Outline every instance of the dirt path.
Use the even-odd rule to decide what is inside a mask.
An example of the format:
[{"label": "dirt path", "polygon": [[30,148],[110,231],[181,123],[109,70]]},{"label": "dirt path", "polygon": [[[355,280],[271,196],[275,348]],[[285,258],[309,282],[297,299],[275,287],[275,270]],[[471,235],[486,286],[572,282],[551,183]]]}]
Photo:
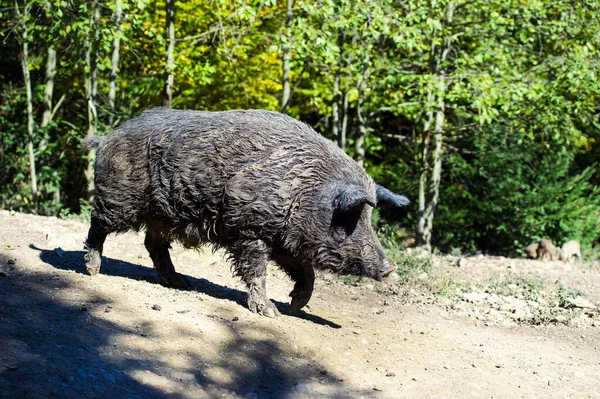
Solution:
[{"label": "dirt path", "polygon": [[[243,285],[233,277],[221,255],[173,248],[173,259],[178,271],[190,276],[195,289],[184,291],[161,287],[143,245],[143,236],[130,233],[106,240],[102,273],[94,278],[84,274],[81,248],[88,226],[77,222],[0,211],[0,398],[400,398],[529,397],[550,398],[600,398],[600,320],[596,309],[586,309],[580,316],[588,319],[578,327],[551,324],[539,326],[520,324],[508,317],[497,323],[489,321],[474,301],[439,298],[413,289],[404,295],[389,294],[399,290],[375,284],[347,285],[331,275],[320,276],[309,309],[296,315],[285,314],[292,283],[273,267],[269,275],[269,294],[284,314],[275,320],[257,316],[246,310]],[[600,291],[597,266],[542,267],[500,259],[484,267],[477,259],[470,259],[462,268],[441,265],[440,274],[477,281],[492,273],[536,272],[551,279],[559,277],[586,290],[589,300],[595,305]]]}]

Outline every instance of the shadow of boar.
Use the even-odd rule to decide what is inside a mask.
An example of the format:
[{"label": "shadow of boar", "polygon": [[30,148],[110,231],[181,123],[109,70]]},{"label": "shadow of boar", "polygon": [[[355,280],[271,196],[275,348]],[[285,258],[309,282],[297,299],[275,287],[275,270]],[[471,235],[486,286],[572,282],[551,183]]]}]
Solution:
[{"label": "shadow of boar", "polygon": [[247,284],[248,306],[252,312],[271,317],[278,315],[278,310],[266,296],[266,267],[269,260],[274,261],[295,283],[291,296],[290,312],[298,310],[307,304],[312,294],[316,270],[325,269],[338,273],[382,279],[395,270],[389,263],[371,225],[372,208],[384,201],[396,206],[408,205],[407,199],[375,184],[360,166],[333,143],[320,135],[307,125],[280,113],[259,110],[208,112],[159,109],[147,110],[140,116],[126,122],[106,136],[88,139],[87,146],[97,149],[95,169],[95,191],[90,227],[85,246],[85,262],[88,273],[95,276],[100,269],[103,244],[108,234],[146,228],[145,245],[162,282],[168,286],[189,287],[188,279],[175,271],[169,255],[170,241],[177,240],[189,248],[209,243],[226,250],[232,262],[232,270]]}]

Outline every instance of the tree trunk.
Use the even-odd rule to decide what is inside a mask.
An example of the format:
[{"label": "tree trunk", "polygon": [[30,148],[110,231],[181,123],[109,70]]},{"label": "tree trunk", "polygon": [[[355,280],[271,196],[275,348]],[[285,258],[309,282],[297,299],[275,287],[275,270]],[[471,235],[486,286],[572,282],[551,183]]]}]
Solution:
[{"label": "tree trunk", "polygon": [[346,143],[346,138],[342,136],[345,132],[342,128],[340,121],[340,109],[341,89],[340,91],[341,83],[341,77],[343,62],[343,54],[344,34],[342,30],[338,30],[338,45],[340,52],[339,60],[335,74],[333,92],[332,115],[332,132],[337,141],[338,146],[342,149],[345,149]]},{"label": "tree trunk", "polygon": [[[431,241],[434,215],[439,201],[439,192],[441,179],[442,157],[441,153],[443,140],[445,104],[444,102],[445,82],[444,75],[436,76],[438,82],[435,89],[430,88],[429,100],[435,103],[435,113],[433,109],[428,112],[424,130],[423,151],[423,168],[421,174],[419,188],[419,222],[417,228],[417,245],[421,246],[431,252]],[[432,135],[433,136],[433,152],[430,161],[428,152]],[[433,135],[431,129],[432,121],[434,125]],[[436,94],[432,95],[432,90],[436,90]],[[427,178],[431,170],[431,179]]]},{"label": "tree trunk", "polygon": [[21,15],[18,2],[15,0],[15,9],[17,14],[22,20],[22,54],[21,61],[27,100],[27,110],[28,120],[27,124],[28,134],[28,147],[30,171],[30,181],[34,203],[37,199],[38,193],[36,167],[34,149],[34,125],[33,102],[30,73],[28,63],[28,29],[27,25],[28,11],[27,1],[24,2],[23,12]]},{"label": "tree trunk", "polygon": [[[434,215],[438,205],[442,166],[442,147],[445,117],[445,101],[446,81],[444,65],[451,47],[451,38],[445,35],[439,48],[432,47],[429,70],[432,79],[428,91],[428,111],[423,133],[422,168],[419,185],[419,222],[417,228],[417,245],[423,247],[431,252],[432,248],[431,243]],[[451,26],[455,7],[455,3],[448,3],[446,10],[445,26]],[[431,160],[429,158],[430,142],[432,135],[434,147]],[[433,134],[430,127],[434,123]],[[431,178],[427,177],[431,172]]]},{"label": "tree trunk", "polygon": [[367,120],[366,113],[364,109],[364,106],[366,98],[366,90],[367,90],[370,73],[369,67],[369,58],[368,56],[363,59],[363,66],[362,75],[357,87],[359,96],[357,107],[358,133],[355,142],[355,160],[360,166],[364,166],[365,152],[365,143],[368,132],[367,125]]},{"label": "tree trunk", "polygon": [[291,93],[290,80],[290,68],[291,70],[290,61],[291,63],[292,36],[291,32],[293,19],[293,8],[294,0],[287,0],[286,32],[285,31],[286,40],[282,48],[283,58],[282,67],[283,71],[282,78],[282,96],[280,109],[282,113],[286,113],[289,105]]},{"label": "tree trunk", "polygon": [[334,77],[333,94],[332,111],[332,115],[331,124],[333,137],[335,137],[338,142],[338,146],[340,145],[339,134],[339,102],[340,80],[340,75],[339,70]]},{"label": "tree trunk", "polygon": [[166,16],[166,30],[167,36],[166,61],[165,80],[163,104],[165,108],[171,108],[172,104],[172,96],[174,81],[174,77],[173,72],[175,64],[174,58],[175,40],[175,0],[166,0],[165,4]]},{"label": "tree trunk", "polygon": [[348,115],[349,100],[348,98],[349,94],[347,89],[343,94],[342,99],[342,120],[341,127],[339,133],[339,140],[338,144],[342,150],[345,150],[347,145],[347,137]]},{"label": "tree trunk", "polygon": [[443,137],[445,116],[444,117],[445,109],[444,99],[445,85],[445,81],[444,76],[439,76],[438,89],[438,101],[436,107],[434,133],[433,137],[434,141],[434,147],[432,163],[433,163],[433,170],[429,195],[430,201],[425,211],[426,224],[424,234],[429,250],[431,250],[431,234],[433,227],[434,214],[437,208],[438,203],[441,178],[442,158],[441,153]]},{"label": "tree trunk", "polygon": [[52,118],[52,105],[54,86],[54,80],[56,71],[57,57],[57,53],[52,44],[49,45],[47,53],[47,57],[45,79],[45,85],[43,99],[44,105],[41,126],[43,128],[47,127],[50,123]]},{"label": "tree trunk", "polygon": [[434,115],[432,107],[435,100],[433,90],[433,86],[430,84],[428,89],[427,104],[428,109],[426,113],[426,117],[423,129],[421,161],[421,171],[419,181],[419,206],[418,211],[419,221],[417,227],[417,245],[425,248],[429,251],[431,250],[429,237],[431,232],[426,232],[427,220],[425,211],[427,206],[426,199],[426,194],[429,181],[429,172],[430,168],[429,159],[429,152],[432,132],[431,127],[433,123]]},{"label": "tree trunk", "polygon": [[[87,137],[91,137],[97,135],[97,124],[98,118],[96,105],[97,91],[97,67],[99,32],[100,11],[98,1],[93,0],[90,21],[90,35],[87,36],[84,43],[85,51],[84,85],[87,107]],[[88,153],[87,161],[86,176],[88,187],[88,200],[92,201],[94,186],[94,172],[95,150],[91,149]]]},{"label": "tree trunk", "polygon": [[113,40],[112,53],[111,68],[109,92],[109,105],[111,109],[111,113],[109,119],[109,125],[113,126],[116,101],[116,82],[118,75],[117,71],[119,62],[120,50],[121,20],[122,22],[122,0],[115,0],[115,12],[114,16],[115,24],[115,31]]}]

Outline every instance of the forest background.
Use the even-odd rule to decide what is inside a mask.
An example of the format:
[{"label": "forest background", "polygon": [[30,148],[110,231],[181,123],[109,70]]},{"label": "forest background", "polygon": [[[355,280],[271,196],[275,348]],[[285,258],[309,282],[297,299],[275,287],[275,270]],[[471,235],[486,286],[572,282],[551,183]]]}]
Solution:
[{"label": "forest background", "polygon": [[596,0],[551,1],[543,0],[337,0],[262,0],[147,1],[0,0],[0,208],[58,216],[89,213],[93,156],[81,147],[87,135],[102,135],[147,108],[157,106],[199,110],[266,109],[284,112],[305,122],[336,142],[380,183],[412,199],[407,211],[382,210],[373,217],[385,245],[396,246],[415,240],[415,245],[456,253],[518,254],[530,243],[545,237],[558,244],[573,239],[580,241],[587,258],[597,258],[600,233],[600,51],[600,3]]}]

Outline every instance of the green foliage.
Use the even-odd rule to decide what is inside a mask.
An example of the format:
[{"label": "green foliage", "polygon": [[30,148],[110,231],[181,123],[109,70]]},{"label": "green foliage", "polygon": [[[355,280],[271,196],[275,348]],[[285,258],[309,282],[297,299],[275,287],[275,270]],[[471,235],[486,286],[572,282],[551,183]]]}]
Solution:
[{"label": "green foliage", "polygon": [[562,308],[568,309],[573,307],[571,300],[575,299],[579,297],[583,297],[587,295],[582,291],[575,289],[570,290],[564,287],[560,280],[557,280],[555,283],[558,287],[557,293],[558,297],[558,306]]},{"label": "green foliage", "polygon": [[501,278],[497,275],[494,275],[490,280],[489,284],[486,288],[486,292],[506,296],[508,296],[527,301],[533,301],[537,302],[545,296],[546,282],[538,278],[514,277]]},{"label": "green foliage", "polygon": [[473,138],[474,151],[466,156],[452,155],[448,158],[450,182],[444,189],[442,205],[439,210],[437,222],[447,228],[436,232],[436,240],[442,248],[462,247],[465,252],[471,252],[478,248],[491,252],[513,252],[543,238],[549,238],[560,245],[565,242],[574,239],[579,241],[584,249],[590,249],[600,230],[600,203],[599,188],[590,183],[595,169],[573,170],[572,155],[530,148],[522,144],[495,141],[493,131],[490,139],[486,140],[483,134]]}]

